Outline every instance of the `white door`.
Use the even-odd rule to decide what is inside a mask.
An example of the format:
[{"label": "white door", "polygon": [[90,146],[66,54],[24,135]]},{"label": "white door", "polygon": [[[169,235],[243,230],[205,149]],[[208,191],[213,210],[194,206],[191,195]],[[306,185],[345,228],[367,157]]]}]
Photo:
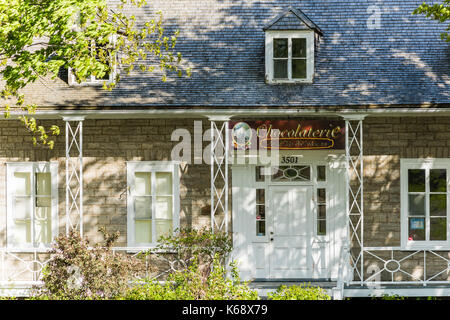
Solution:
[{"label": "white door", "polygon": [[269,197],[270,201],[269,210],[269,219],[271,220],[269,254],[269,268],[270,278],[308,278],[313,277],[311,248],[312,238],[312,186],[269,186]]}]

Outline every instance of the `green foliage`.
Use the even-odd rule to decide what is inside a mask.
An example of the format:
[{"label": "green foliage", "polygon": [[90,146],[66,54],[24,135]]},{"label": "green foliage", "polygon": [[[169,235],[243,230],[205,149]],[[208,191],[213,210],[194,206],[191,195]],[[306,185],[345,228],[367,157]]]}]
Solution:
[{"label": "green foliage", "polygon": [[119,253],[114,253],[111,249],[119,234],[109,234],[102,228],[106,242],[91,247],[88,240],[83,238],[76,232],[71,232],[68,236],[62,235],[56,238],[54,245],[51,251],[51,258],[43,272],[43,286],[34,288],[32,298],[42,300],[68,299],[72,300],[79,299],[87,300],[98,299],[111,299],[126,291],[130,282],[145,269],[144,265],[141,260]]},{"label": "green foliage", "polygon": [[268,299],[271,300],[330,300],[331,298],[325,291],[323,288],[306,285],[294,285],[288,287],[284,285],[278,288],[275,292],[268,294]]},{"label": "green foliage", "polygon": [[231,277],[227,277],[227,272],[225,268],[221,263],[217,254],[213,261],[213,271],[205,278],[200,272],[198,263],[195,259],[187,269],[173,272],[163,284],[154,280],[147,280],[142,283],[138,283],[126,292],[120,299],[135,300],[258,300],[257,292],[249,288],[247,283],[240,280],[236,266],[232,263],[230,264],[231,270]]},{"label": "green foliage", "polygon": [[[0,99],[6,101],[5,110],[5,117],[9,117],[13,108],[27,113],[19,118],[31,134],[34,144],[52,148],[55,144],[49,137],[60,134],[55,125],[48,129],[38,125],[33,115],[36,111],[37,105],[27,102],[21,91],[26,85],[49,76],[55,79],[61,68],[73,70],[77,82],[82,82],[92,75],[98,79],[102,79],[119,67],[129,73],[138,65],[141,72],[161,71],[161,81],[166,81],[168,73],[174,73],[178,76],[190,75],[190,70],[183,70],[180,66],[182,54],[173,51],[176,44],[178,32],[168,36],[163,27],[163,17],[161,12],[156,13],[150,21],[137,22],[134,15],[126,14],[145,5],[146,0],[121,0],[117,7],[107,6],[107,0],[44,0],[34,1],[12,0],[0,0],[0,76],[5,85],[0,94]],[[117,72],[116,77],[110,82],[104,81],[103,89],[112,90],[121,78]]]},{"label": "green foliage", "polygon": [[[425,2],[413,11],[413,14],[425,14],[427,18],[431,18],[431,19],[439,21],[441,23],[445,23],[450,20],[450,0],[443,0],[443,3],[440,4],[436,3],[432,5],[426,4]],[[441,34],[441,39],[450,42],[450,22],[446,29],[446,31]]]},{"label": "green foliage", "polygon": [[[147,253],[158,259],[165,261],[171,271],[185,270],[192,264],[194,260],[199,264],[199,271],[206,278],[212,269],[215,257],[223,263],[226,257],[232,250],[232,243],[231,238],[227,234],[220,232],[213,233],[209,228],[205,227],[201,229],[185,228],[178,229],[174,234],[164,237],[158,238],[158,245]],[[171,255],[164,254],[168,251],[171,252]]]}]

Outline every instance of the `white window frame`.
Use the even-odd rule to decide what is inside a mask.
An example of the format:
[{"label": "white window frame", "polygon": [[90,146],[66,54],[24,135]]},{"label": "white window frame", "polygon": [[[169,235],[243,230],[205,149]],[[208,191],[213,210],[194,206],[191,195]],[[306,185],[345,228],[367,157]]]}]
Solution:
[{"label": "white window frame", "polygon": [[[400,181],[401,203],[401,247],[405,249],[419,249],[446,250],[450,249],[450,159],[433,159],[429,158],[423,159],[417,158],[419,159],[400,159]],[[447,240],[445,241],[430,240],[418,241],[409,241],[408,238],[408,185],[408,169],[427,169],[425,178],[426,188],[426,193],[428,193],[429,177],[429,169],[446,169],[447,198]],[[426,215],[425,219],[426,231],[425,229],[426,239],[429,238],[430,230],[430,224],[429,203],[427,199],[425,202]]]},{"label": "white window frame", "polygon": [[[35,173],[44,172],[50,172],[51,176],[51,213],[52,233],[51,238],[54,239],[58,234],[58,162],[13,162],[11,163],[7,163],[7,176],[6,180],[7,192],[7,247],[21,250],[34,249],[47,249],[51,247],[51,243],[34,243],[34,230],[35,226],[34,219],[34,214],[36,206],[36,194]],[[24,243],[14,243],[14,232],[13,203],[14,196],[13,193],[14,188],[9,183],[14,180],[14,172],[25,172],[30,173],[31,181],[32,211],[32,232],[31,236],[32,242],[28,244]]]},{"label": "white window frame", "polygon": [[[118,71],[117,66],[118,65],[114,64],[112,71],[109,75],[109,79],[97,79],[95,76],[91,75],[88,78],[89,80],[78,83],[76,79],[75,73],[73,72],[72,68],[68,68],[68,82],[69,86],[103,86],[104,83],[109,84],[113,83]],[[112,42],[114,46],[118,38],[114,35],[110,37],[110,42]],[[113,59],[117,61],[117,57],[113,57]]]},{"label": "white window frame", "polygon": [[[127,204],[127,244],[130,249],[134,247],[139,248],[141,247],[150,248],[157,246],[157,240],[150,243],[136,243],[135,238],[135,215],[133,197],[135,193],[134,176],[134,172],[152,172],[152,193],[155,188],[154,181],[154,172],[168,172],[172,173],[173,206],[172,221],[173,222],[172,229],[173,233],[179,226],[180,196],[179,187],[180,183],[179,168],[179,163],[174,161],[127,161],[127,187],[128,191]],[[152,233],[152,234],[156,234],[154,231],[154,223]],[[154,200],[151,205],[155,205]],[[153,209],[152,212],[156,212]]]},{"label": "white window frame", "polygon": [[[293,84],[298,83],[312,83],[314,76],[314,56],[315,36],[314,31],[304,30],[295,30],[291,31],[266,31],[265,40],[265,64],[266,82],[270,84],[278,84],[289,83]],[[273,39],[278,38],[288,38],[288,79],[274,79],[273,46]],[[304,79],[292,79],[292,38],[302,38],[306,39],[307,53],[306,57],[307,73],[307,77]]]}]

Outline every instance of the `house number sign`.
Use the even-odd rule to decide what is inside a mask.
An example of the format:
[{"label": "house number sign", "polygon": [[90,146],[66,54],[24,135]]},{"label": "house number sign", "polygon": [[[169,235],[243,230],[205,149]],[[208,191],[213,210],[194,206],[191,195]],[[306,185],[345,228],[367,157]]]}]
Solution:
[{"label": "house number sign", "polygon": [[257,150],[261,149],[298,150],[311,150],[326,149],[341,150],[345,149],[345,122],[337,120],[273,120],[251,121],[230,121],[229,126],[231,137],[231,147],[235,149]]}]

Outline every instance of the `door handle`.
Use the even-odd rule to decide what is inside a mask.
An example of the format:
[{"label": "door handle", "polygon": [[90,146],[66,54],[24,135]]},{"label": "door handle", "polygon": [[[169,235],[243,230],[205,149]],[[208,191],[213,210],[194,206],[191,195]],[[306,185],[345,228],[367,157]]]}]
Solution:
[{"label": "door handle", "polygon": [[273,241],[275,239],[271,238],[270,237],[270,241]]}]

